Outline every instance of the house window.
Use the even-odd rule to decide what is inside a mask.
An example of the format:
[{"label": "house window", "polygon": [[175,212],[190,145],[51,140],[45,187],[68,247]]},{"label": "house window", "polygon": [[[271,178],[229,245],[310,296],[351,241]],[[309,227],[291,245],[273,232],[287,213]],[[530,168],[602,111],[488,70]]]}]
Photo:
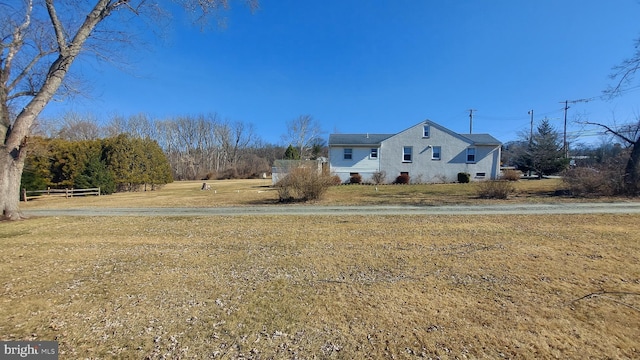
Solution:
[{"label": "house window", "polygon": [[377,159],[378,157],[378,149],[376,148],[372,148],[370,151],[370,158],[373,159]]},{"label": "house window", "polygon": [[412,162],[412,147],[410,146],[407,146],[403,147],[403,162]]},{"label": "house window", "polygon": [[439,146],[433,146],[432,149],[432,160],[440,160],[441,158],[441,147]]},{"label": "house window", "polygon": [[424,125],[423,128],[423,138],[429,138],[430,136],[430,126],[428,125]]},{"label": "house window", "polygon": [[484,172],[479,172],[477,173],[476,174],[476,178],[484,178],[486,177],[486,173]]},{"label": "house window", "polygon": [[350,148],[345,148],[344,151],[344,155],[343,155],[344,160],[351,160],[352,158],[352,149]]},{"label": "house window", "polygon": [[466,150],[467,156],[467,162],[472,163],[476,161],[476,149],[474,148],[467,148],[467,152]]}]

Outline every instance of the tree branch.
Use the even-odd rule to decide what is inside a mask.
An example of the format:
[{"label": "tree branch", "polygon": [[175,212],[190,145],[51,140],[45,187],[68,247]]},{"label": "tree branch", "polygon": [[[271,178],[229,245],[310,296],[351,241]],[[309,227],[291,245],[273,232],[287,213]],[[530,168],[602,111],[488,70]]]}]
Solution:
[{"label": "tree branch", "polygon": [[54,29],[59,50],[60,55],[66,53],[67,43],[63,26],[57,15],[55,7],[52,0],[46,0],[46,5],[52,25]]},{"label": "tree branch", "polygon": [[630,58],[626,59],[619,65],[612,69],[616,71],[610,76],[612,80],[618,78],[618,82],[612,87],[611,87],[605,91],[605,94],[609,95],[609,97],[613,97],[619,94],[623,91],[623,85],[629,83],[634,75],[640,70],[640,37],[635,42],[636,53]]},{"label": "tree branch", "polygon": [[605,133],[610,133],[631,144],[635,144],[635,141],[625,136],[619,132],[613,129],[608,126],[603,124],[585,121],[584,124],[591,125],[599,126],[605,129],[606,129]]},{"label": "tree branch", "polygon": [[17,27],[13,33],[13,37],[11,42],[8,46],[9,50],[5,62],[4,67],[1,72],[2,78],[0,80],[4,85],[9,79],[13,60],[19,51],[23,44],[23,36],[24,32],[29,26],[31,22],[31,16],[33,5],[32,0],[29,0],[26,7],[25,21],[21,25]]},{"label": "tree branch", "polygon": [[[56,50],[43,51],[41,50],[20,73],[7,87],[8,92],[12,91],[24,78],[28,76],[31,71],[41,59],[49,55],[56,53]],[[16,96],[12,96],[15,98]]]}]

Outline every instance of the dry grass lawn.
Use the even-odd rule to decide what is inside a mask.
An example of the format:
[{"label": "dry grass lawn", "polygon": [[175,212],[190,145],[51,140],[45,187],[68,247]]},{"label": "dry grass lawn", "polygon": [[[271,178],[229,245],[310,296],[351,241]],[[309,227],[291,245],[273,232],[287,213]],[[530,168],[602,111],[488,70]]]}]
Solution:
[{"label": "dry grass lawn", "polygon": [[[50,197],[44,196],[22,204],[23,209],[49,208],[118,207],[209,207],[232,206],[270,205],[278,203],[278,193],[271,185],[271,179],[257,179],[255,180],[238,180],[206,181],[212,188],[208,191],[200,190],[203,181],[182,181],[169,184],[158,191],[120,193],[98,197],[94,196],[70,198]],[[345,185],[331,187],[324,197],[315,204],[324,205],[438,205],[515,202],[528,203],[553,202],[573,202],[586,200],[553,195],[555,191],[562,188],[562,181],[557,179],[519,181],[514,183],[516,191],[508,200],[480,200],[477,195],[477,183],[463,184],[384,185]],[[609,201],[612,199],[585,199],[589,201]]]},{"label": "dry grass lawn", "polygon": [[640,358],[640,215],[615,215],[515,216],[410,216],[298,217],[294,216],[41,218],[0,224],[1,257],[0,262],[0,338],[4,340],[33,339],[59,341],[62,359],[269,358],[574,358]]},{"label": "dry grass lawn", "polygon": [[[430,216],[401,216],[64,217],[0,223],[0,292],[0,340],[58,340],[62,359],[270,358],[439,358],[443,359],[484,358],[640,358],[640,215]],[[175,182],[158,191],[72,199],[42,198],[24,204],[23,208],[90,207],[178,207],[237,206],[275,204],[277,196],[267,180],[211,182],[212,191],[200,191],[200,182]],[[320,204],[402,204],[421,205],[487,203],[476,198],[474,184],[405,186],[341,186],[332,188]],[[517,182],[517,194],[505,202],[576,201],[551,195],[560,185],[557,180]]]}]

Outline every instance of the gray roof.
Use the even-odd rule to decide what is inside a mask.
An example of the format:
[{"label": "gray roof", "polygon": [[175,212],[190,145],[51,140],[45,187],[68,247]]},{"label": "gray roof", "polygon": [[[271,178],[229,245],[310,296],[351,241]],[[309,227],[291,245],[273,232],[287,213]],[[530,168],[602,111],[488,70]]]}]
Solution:
[{"label": "gray roof", "polygon": [[462,136],[468,139],[474,143],[474,145],[501,145],[501,142],[492,136],[488,134],[459,134]]},{"label": "gray roof", "polygon": [[384,140],[396,134],[329,134],[329,145],[351,145],[356,146],[361,145],[363,146],[380,144]]}]

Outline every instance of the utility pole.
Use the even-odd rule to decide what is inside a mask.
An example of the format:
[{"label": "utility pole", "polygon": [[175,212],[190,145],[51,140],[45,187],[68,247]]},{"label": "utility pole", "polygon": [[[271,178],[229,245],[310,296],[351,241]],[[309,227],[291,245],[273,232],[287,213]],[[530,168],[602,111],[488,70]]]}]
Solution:
[{"label": "utility pole", "polygon": [[533,145],[532,144],[533,129],[534,117],[534,111],[533,109],[529,111],[528,114],[530,114],[531,118],[530,123],[530,129],[529,146]]},{"label": "utility pole", "polygon": [[563,143],[564,157],[568,159],[568,153],[567,134],[567,112],[569,108],[568,104],[568,100],[565,100],[564,115],[564,128]]},{"label": "utility pole", "polygon": [[563,143],[564,157],[568,159],[568,151],[569,153],[567,138],[567,112],[569,108],[570,108],[568,104],[571,103],[588,102],[592,100],[594,98],[588,98],[590,99],[586,99],[570,100],[572,101],[566,100],[560,103],[564,103],[564,128]]},{"label": "utility pole", "polygon": [[473,116],[473,112],[478,110],[474,109],[469,109],[469,117],[470,121],[469,126],[469,134],[473,133],[472,132]]}]

